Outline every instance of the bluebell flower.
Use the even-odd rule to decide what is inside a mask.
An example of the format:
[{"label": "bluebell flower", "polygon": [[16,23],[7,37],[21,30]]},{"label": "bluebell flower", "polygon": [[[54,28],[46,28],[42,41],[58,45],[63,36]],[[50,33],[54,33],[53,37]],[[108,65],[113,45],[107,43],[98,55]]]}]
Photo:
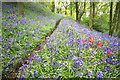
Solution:
[{"label": "bluebell flower", "polygon": [[4,61],[4,64],[6,64],[6,61]]},{"label": "bluebell flower", "polygon": [[54,75],[53,74],[53,78],[58,78],[58,76]]},{"label": "bluebell flower", "polygon": [[96,78],[102,78],[100,77],[104,76],[102,71],[98,70],[96,73]]},{"label": "bluebell flower", "polygon": [[79,58],[80,61],[84,61],[84,59],[83,58]]},{"label": "bluebell flower", "polygon": [[54,61],[53,64],[56,65],[61,65],[59,63]]},{"label": "bluebell flower", "polygon": [[8,66],[4,65],[4,69],[5,68]]},{"label": "bluebell flower", "polygon": [[116,60],[111,60],[112,64],[116,64],[117,63]]},{"label": "bluebell flower", "polygon": [[66,39],[66,43],[70,43],[74,41],[72,39],[71,41],[68,37],[68,39]]},{"label": "bluebell flower", "polygon": [[20,75],[20,78],[26,78],[24,76]]},{"label": "bluebell flower", "polygon": [[108,65],[108,66],[105,67],[105,68],[107,71],[112,67]]},{"label": "bluebell flower", "polygon": [[120,56],[117,57],[120,58]]},{"label": "bluebell flower", "polygon": [[75,66],[77,65],[75,61],[71,64]]},{"label": "bluebell flower", "polygon": [[82,39],[77,39],[76,41],[80,42]]},{"label": "bluebell flower", "polygon": [[92,72],[92,69],[88,69],[87,72],[88,77]]},{"label": "bluebell flower", "polygon": [[79,58],[76,56],[70,58],[73,60],[77,60]]},{"label": "bluebell flower", "polygon": [[49,48],[55,49],[54,48],[52,45],[48,45],[48,49]]},{"label": "bluebell flower", "polygon": [[11,61],[7,63],[9,64],[7,65],[10,65],[14,63]]},{"label": "bluebell flower", "polygon": [[37,71],[35,70],[34,69],[33,75],[35,76]]},{"label": "bluebell flower", "polygon": [[72,67],[71,70],[73,72],[74,72],[76,68]]},{"label": "bluebell flower", "polygon": [[14,40],[8,40],[5,42],[12,42]]},{"label": "bluebell flower", "polygon": [[81,72],[77,73],[75,74],[77,75],[83,75],[83,73]]}]

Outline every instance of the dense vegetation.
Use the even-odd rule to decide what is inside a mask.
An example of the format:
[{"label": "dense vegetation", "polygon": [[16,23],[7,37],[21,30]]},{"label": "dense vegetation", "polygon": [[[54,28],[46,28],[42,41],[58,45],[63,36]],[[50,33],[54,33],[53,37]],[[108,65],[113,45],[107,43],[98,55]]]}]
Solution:
[{"label": "dense vegetation", "polygon": [[[70,17],[70,13],[71,7],[70,9],[66,8],[61,10],[55,8],[49,3],[24,3],[24,15],[21,16],[21,14],[17,6],[18,3],[12,2],[14,3],[3,3],[2,6],[2,14],[3,12],[2,19],[2,56],[1,54],[2,60],[2,69],[2,76],[6,76],[12,69],[13,71],[14,66],[20,61],[22,62],[22,58],[26,55],[35,47],[38,42],[42,41],[43,37],[55,27],[55,25],[56,21],[62,18],[58,28],[54,31],[52,35],[45,40],[46,44],[42,46],[42,50],[40,50],[36,52],[38,53],[28,60],[26,61],[30,64],[22,64],[24,65],[19,68],[19,70],[17,78],[78,78],[76,77],[85,78],[120,78],[120,74],[119,70],[120,60],[119,61],[120,55],[117,53],[120,51],[119,46],[120,46],[119,41],[120,43],[119,39],[116,34],[118,34],[120,30],[115,30],[118,32],[112,31],[115,33],[111,35],[109,35],[109,14],[107,14],[109,10],[105,11],[105,14],[98,15],[93,18],[92,29],[89,26],[90,22],[89,24],[90,17],[84,14],[82,15],[81,20],[74,20],[75,16],[76,17],[73,10],[72,14],[73,13]],[[110,5],[106,5],[106,3],[98,3],[95,5],[99,5],[103,6],[104,4],[104,9]],[[72,4],[72,10],[75,8],[75,4],[71,3],[70,7]],[[64,10],[65,10],[65,15],[56,13],[55,12],[63,13]],[[85,6],[88,7],[88,3],[84,3],[84,7]],[[49,7],[52,6],[49,9],[45,7]],[[83,5],[83,3],[78,3],[82,5]],[[52,13],[50,9],[51,9],[52,7]]]}]

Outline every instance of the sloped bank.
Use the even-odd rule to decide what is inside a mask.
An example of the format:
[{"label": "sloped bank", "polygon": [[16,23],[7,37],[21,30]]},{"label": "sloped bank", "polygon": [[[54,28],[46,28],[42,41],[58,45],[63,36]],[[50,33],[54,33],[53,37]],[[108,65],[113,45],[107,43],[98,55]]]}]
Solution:
[{"label": "sloped bank", "polygon": [[117,43],[118,45],[118,39],[114,37],[110,37],[109,35],[97,32],[93,31],[95,32],[90,31],[90,29],[85,27],[85,26],[78,24],[75,20],[69,19],[65,19],[63,20],[62,20],[60,25],[59,26],[54,32],[46,41],[47,42],[44,46],[38,53],[38,55],[34,56],[33,60],[29,63],[31,64],[26,67],[27,68],[21,67],[22,68],[19,73],[19,78],[77,78],[75,77],[84,78],[112,78],[117,78],[119,75],[119,69],[118,64],[119,66],[118,52],[118,48]]},{"label": "sloped bank", "polygon": [[31,58],[32,57],[36,55],[37,54],[37,50],[38,52],[41,48],[42,50],[42,45],[43,47],[46,42],[46,38],[51,36],[52,34],[56,29],[59,25],[61,21],[63,18],[62,18],[57,21],[56,22],[55,26],[51,31],[47,33],[45,37],[42,38],[42,41],[41,41],[37,44],[35,48],[34,47],[32,51],[28,53],[28,55],[22,58],[15,66],[12,71],[7,74],[8,75],[2,76],[2,79],[9,78],[16,78],[18,74],[19,69],[22,65],[23,67],[23,63],[24,65],[29,63],[29,61]]}]

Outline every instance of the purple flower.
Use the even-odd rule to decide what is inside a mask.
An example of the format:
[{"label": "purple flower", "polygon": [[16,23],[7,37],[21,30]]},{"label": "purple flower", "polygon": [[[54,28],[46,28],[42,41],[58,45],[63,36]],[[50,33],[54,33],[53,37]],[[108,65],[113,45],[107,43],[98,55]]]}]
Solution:
[{"label": "purple flower", "polygon": [[54,75],[53,74],[53,78],[58,78],[58,76]]},{"label": "purple flower", "polygon": [[77,75],[83,75],[83,73],[81,72],[77,73],[75,74]]},{"label": "purple flower", "polygon": [[20,75],[20,78],[26,78],[24,76]]},{"label": "purple flower", "polygon": [[85,59],[81,58],[78,60],[82,61]]},{"label": "purple flower", "polygon": [[70,43],[74,41],[73,40],[67,39],[66,38],[66,43]]},{"label": "purple flower", "polygon": [[87,75],[90,75],[92,73],[92,69],[88,69],[87,71]]},{"label": "purple flower", "polygon": [[112,64],[116,64],[117,63],[116,60],[112,60],[112,62],[111,60]]},{"label": "purple flower", "polygon": [[8,27],[8,29],[13,29],[12,25],[11,27]]},{"label": "purple flower", "polygon": [[57,51],[60,49],[56,48],[56,52]]},{"label": "purple flower", "polygon": [[52,45],[48,45],[48,49],[49,48],[55,49],[54,48]]},{"label": "purple flower", "polygon": [[106,66],[105,69],[108,70],[112,67],[110,66]]},{"label": "purple flower", "polygon": [[60,65],[60,64],[54,61],[53,64],[56,65]]},{"label": "purple flower", "polygon": [[83,65],[83,62],[80,60],[73,60],[75,61],[71,64],[76,66],[78,62],[80,65]]},{"label": "purple flower", "polygon": [[35,76],[37,71],[35,70],[34,69],[33,75]]},{"label": "purple flower", "polygon": [[76,41],[80,42],[82,39],[77,39]]},{"label": "purple flower", "polygon": [[96,73],[96,77],[99,78],[101,78],[103,75],[102,71],[98,70]]},{"label": "purple flower", "polygon": [[9,41],[5,41],[8,42],[12,42],[14,40],[7,40]]},{"label": "purple flower", "polygon": [[73,60],[77,60],[79,58],[76,56],[70,58]]},{"label": "purple flower", "polygon": [[37,61],[40,61],[42,59],[40,58],[36,58]]},{"label": "purple flower", "polygon": [[73,72],[74,72],[76,68],[72,67],[71,70]]},{"label": "purple flower", "polygon": [[14,63],[11,61],[7,63],[9,64],[7,65],[10,65]]},{"label": "purple flower", "polygon": [[8,66],[4,65],[4,69],[5,68]]},{"label": "purple flower", "polygon": [[75,66],[77,65],[75,61],[71,64]]},{"label": "purple flower", "polygon": [[114,48],[114,49],[118,49],[118,46],[117,46],[115,47]]},{"label": "purple flower", "polygon": [[4,64],[6,64],[6,61],[4,61]]}]

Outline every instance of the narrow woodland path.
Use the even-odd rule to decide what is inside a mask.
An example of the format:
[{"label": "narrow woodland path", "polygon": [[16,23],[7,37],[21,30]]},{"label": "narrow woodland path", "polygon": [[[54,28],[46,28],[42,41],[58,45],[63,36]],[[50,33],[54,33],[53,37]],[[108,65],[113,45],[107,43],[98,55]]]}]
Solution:
[{"label": "narrow woodland path", "polygon": [[19,61],[15,66],[13,69],[13,70],[10,71],[7,75],[3,76],[2,75],[2,79],[3,79],[7,78],[5,79],[10,78],[16,78],[18,74],[19,69],[22,65],[23,67],[23,64],[29,64],[27,61],[32,57],[35,55],[36,55],[37,51],[38,51],[43,48],[40,46],[43,46],[46,42],[45,41],[47,37],[51,36],[54,31],[56,30],[59,25],[61,21],[64,17],[62,18],[57,21],[56,22],[55,26],[51,31],[46,34],[47,35],[42,38],[42,41],[39,42],[36,46],[37,47],[34,47],[32,51],[29,52],[27,56],[26,56],[21,59],[22,61],[19,60]]}]

